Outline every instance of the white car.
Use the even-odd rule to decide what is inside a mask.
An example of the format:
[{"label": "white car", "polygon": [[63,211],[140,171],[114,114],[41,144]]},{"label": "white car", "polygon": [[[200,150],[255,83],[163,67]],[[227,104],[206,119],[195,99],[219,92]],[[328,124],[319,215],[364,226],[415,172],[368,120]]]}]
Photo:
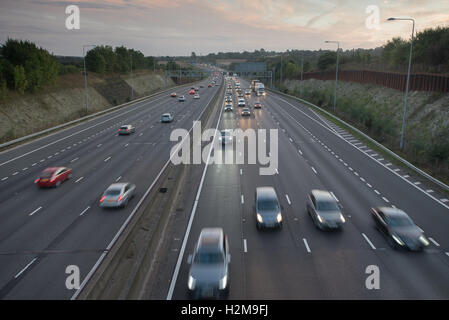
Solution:
[{"label": "white car", "polygon": [[238,102],[238,106],[240,107],[244,107],[245,105],[245,100],[243,99],[239,99]]},{"label": "white car", "polygon": [[200,98],[199,94],[195,94],[193,98],[195,99],[199,99]]}]

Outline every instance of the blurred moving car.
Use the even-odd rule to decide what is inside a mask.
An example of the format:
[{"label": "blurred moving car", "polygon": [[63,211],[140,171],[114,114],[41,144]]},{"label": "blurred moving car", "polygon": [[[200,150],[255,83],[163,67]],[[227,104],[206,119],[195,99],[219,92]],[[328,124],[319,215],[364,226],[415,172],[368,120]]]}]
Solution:
[{"label": "blurred moving car", "polygon": [[110,185],[104,192],[99,201],[99,205],[104,208],[109,207],[126,207],[131,198],[133,198],[135,194],[135,185],[127,182],[121,183],[115,183]]},{"label": "blurred moving car", "polygon": [[251,90],[250,89],[246,89],[245,91],[245,95],[251,95]]},{"label": "blurred moving car", "polygon": [[199,94],[195,94],[193,98],[195,99],[199,99],[200,97],[200,95]]},{"label": "blurred moving car", "polygon": [[194,95],[195,94],[195,90],[193,89],[189,91],[190,96],[191,95]]},{"label": "blurred moving car", "polygon": [[344,223],[345,223],[345,219],[338,205],[336,200],[333,195],[329,192],[324,190],[319,190],[313,189],[308,195],[306,204],[308,213],[311,217],[315,225],[321,230],[326,229],[336,229],[341,228]]},{"label": "blurred moving car", "polygon": [[254,108],[257,109],[261,109],[262,107],[261,103],[259,102],[255,102],[254,104]]},{"label": "blurred moving car", "polygon": [[246,108],[246,107],[242,109],[241,115],[244,116],[250,116],[251,114],[249,108]]},{"label": "blurred moving car", "polygon": [[176,97],[177,96],[176,92],[172,92],[174,93],[171,93],[171,97]]},{"label": "blurred moving car", "polygon": [[232,111],[233,111],[232,104],[230,103],[226,103],[224,109],[225,112]]},{"label": "blurred moving car", "polygon": [[163,123],[167,123],[172,122],[174,118],[173,117],[170,113],[164,113],[161,117],[161,122]]},{"label": "blurred moving car", "polygon": [[131,125],[122,125],[118,130],[118,134],[121,135],[128,135],[134,133],[135,133],[135,127],[134,127]]},{"label": "blurred moving car", "polygon": [[229,250],[228,238],[225,234],[222,228],[203,228],[201,232],[193,253],[191,257],[191,266],[189,271],[187,287],[188,287],[189,296],[196,299],[209,298],[226,298],[229,293],[229,266],[231,257]]},{"label": "blurred moving car", "polygon": [[209,89],[211,86],[212,88],[212,84],[208,84]]},{"label": "blurred moving car", "polygon": [[399,209],[390,207],[378,207],[376,208],[371,208],[371,214],[376,224],[377,229],[387,236],[388,241],[393,248],[406,248],[412,251],[420,251],[429,245],[429,241],[426,237],[423,230],[417,226],[405,212]]},{"label": "blurred moving car", "polygon": [[258,229],[265,228],[282,228],[283,222],[282,214],[281,209],[275,189],[272,187],[257,187],[255,197],[256,225]]},{"label": "blurred moving car", "polygon": [[63,182],[71,178],[72,176],[72,169],[64,167],[50,167],[43,170],[38,178],[33,182],[39,187],[57,187]]},{"label": "blurred moving car", "polygon": [[186,100],[184,95],[183,95],[179,97],[178,100],[178,101],[183,102]]},{"label": "blurred moving car", "polygon": [[224,129],[226,130],[221,130],[219,139],[222,144],[223,145],[229,143],[231,143],[233,140],[232,134],[231,130],[228,130]]}]

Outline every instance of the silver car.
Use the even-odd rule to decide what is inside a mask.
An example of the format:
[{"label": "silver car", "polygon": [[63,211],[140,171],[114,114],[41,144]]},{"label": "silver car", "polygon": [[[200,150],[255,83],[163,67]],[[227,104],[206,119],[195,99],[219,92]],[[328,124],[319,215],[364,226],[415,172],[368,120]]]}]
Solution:
[{"label": "silver car", "polygon": [[283,219],[281,209],[275,189],[272,187],[257,187],[255,196],[256,224],[257,228],[260,229],[263,227],[274,228],[282,228],[283,223]]},{"label": "silver car", "polygon": [[229,290],[229,269],[230,257],[228,240],[222,228],[203,228],[201,232],[190,261],[191,265],[189,273],[187,286],[190,297],[195,299],[202,298],[224,298],[228,296]]},{"label": "silver car", "polygon": [[251,114],[250,110],[248,109],[250,108],[243,108],[241,114],[243,116],[250,116]]},{"label": "silver car", "polygon": [[173,116],[169,113],[164,113],[161,118],[161,122],[164,123],[168,123],[173,121]]},{"label": "silver car", "polygon": [[129,203],[130,199],[134,197],[136,188],[134,184],[123,182],[125,183],[115,183],[109,186],[105,191],[101,197],[99,201],[99,206],[105,208],[120,207],[124,207]]},{"label": "silver car", "polygon": [[307,200],[307,210],[313,221],[318,228],[322,230],[325,229],[340,229],[345,222],[345,219],[339,207],[335,198],[330,192],[322,190],[318,190],[314,189],[309,193]]}]

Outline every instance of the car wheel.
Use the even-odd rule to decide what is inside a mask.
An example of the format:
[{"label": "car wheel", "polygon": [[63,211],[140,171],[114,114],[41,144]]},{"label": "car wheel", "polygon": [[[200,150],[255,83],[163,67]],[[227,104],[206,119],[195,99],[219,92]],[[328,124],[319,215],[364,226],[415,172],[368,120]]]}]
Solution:
[{"label": "car wheel", "polygon": [[256,226],[258,230],[261,230],[261,226],[257,221]]},{"label": "car wheel", "polygon": [[67,179],[71,179],[72,178],[72,174],[71,173],[69,174]]}]

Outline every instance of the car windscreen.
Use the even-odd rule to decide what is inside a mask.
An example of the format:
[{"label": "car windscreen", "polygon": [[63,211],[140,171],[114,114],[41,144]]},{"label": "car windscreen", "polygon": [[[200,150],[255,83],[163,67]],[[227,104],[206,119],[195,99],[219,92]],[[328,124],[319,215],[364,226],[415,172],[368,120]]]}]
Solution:
[{"label": "car windscreen", "polygon": [[414,225],[414,224],[409,217],[405,216],[391,216],[387,217],[387,222],[390,226],[399,227],[409,227]]},{"label": "car windscreen", "polygon": [[333,201],[318,201],[317,204],[317,210],[322,211],[338,211],[339,209],[337,204]]},{"label": "car windscreen", "polygon": [[224,258],[222,253],[218,251],[198,251],[195,256],[194,261],[194,262],[199,263],[219,263],[224,261]]},{"label": "car windscreen", "polygon": [[116,196],[121,194],[121,190],[119,189],[108,189],[105,193],[106,195],[111,196]]},{"label": "car windscreen", "polygon": [[263,211],[279,211],[279,206],[277,200],[273,199],[259,199],[258,202],[258,210]]},{"label": "car windscreen", "polygon": [[53,175],[54,171],[43,171],[40,176],[42,178],[49,178]]}]

